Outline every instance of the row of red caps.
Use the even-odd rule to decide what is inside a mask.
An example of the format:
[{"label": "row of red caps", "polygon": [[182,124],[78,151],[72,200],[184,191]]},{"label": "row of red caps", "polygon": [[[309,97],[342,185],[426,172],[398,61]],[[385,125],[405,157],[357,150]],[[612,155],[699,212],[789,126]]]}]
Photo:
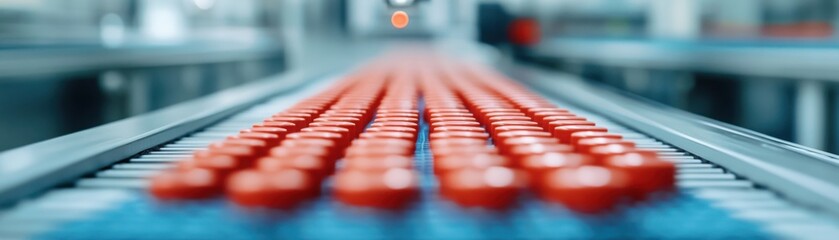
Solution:
[{"label": "row of red caps", "polygon": [[[583,212],[598,212],[611,209],[625,199],[642,200],[654,193],[672,190],[675,183],[675,165],[660,159],[655,151],[636,148],[634,143],[567,110],[560,108],[501,75],[479,66],[450,64],[458,67],[441,68],[443,78],[437,81],[423,81],[427,116],[431,126],[431,150],[434,156],[435,173],[439,176],[442,195],[464,206],[503,207],[511,205],[522,188],[529,188],[543,199],[562,204],[572,210]],[[486,145],[488,137],[494,142],[495,148]]]},{"label": "row of red caps", "polygon": [[[372,118],[373,112],[369,105],[376,104],[384,82],[382,72],[369,67],[359,74],[337,83],[329,89],[303,101],[282,112],[277,113],[245,130],[222,141],[212,144],[205,150],[195,152],[191,158],[183,160],[176,167],[151,177],[149,192],[158,199],[169,200],[200,199],[212,197],[224,193],[231,200],[241,206],[254,207],[289,208],[320,194],[322,182],[335,171],[336,162],[343,157],[344,150]],[[380,79],[375,81],[361,79]]]},{"label": "row of red caps", "polygon": [[340,171],[336,174],[333,189],[335,197],[344,204],[368,207],[392,209],[401,208],[405,206],[418,196],[419,175],[414,168],[414,154],[419,131],[419,93],[416,86],[416,79],[410,74],[410,70],[398,68],[387,76],[389,80],[380,103],[376,109],[375,118],[373,122],[347,150]]},{"label": "row of red caps", "polygon": [[[391,208],[403,206],[417,195],[418,174],[413,169],[413,154],[419,129],[418,93],[415,80],[411,76],[388,70],[386,66],[374,65],[361,73],[316,96],[303,101],[285,111],[278,113],[246,130],[221,142],[210,145],[207,150],[196,152],[192,158],[181,162],[176,168],[153,177],[151,181],[150,192],[159,199],[201,199],[225,193],[232,202],[245,207],[291,208],[320,194],[321,185],[327,177],[336,174],[333,189],[336,198],[349,205]],[[365,129],[375,114],[375,121]],[[335,174],[337,163],[342,166]]]}]

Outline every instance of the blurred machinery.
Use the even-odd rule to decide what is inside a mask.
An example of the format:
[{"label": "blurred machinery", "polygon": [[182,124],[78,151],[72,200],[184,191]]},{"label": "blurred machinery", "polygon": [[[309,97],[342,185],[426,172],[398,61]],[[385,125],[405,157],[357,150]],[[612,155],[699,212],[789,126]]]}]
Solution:
[{"label": "blurred machinery", "polygon": [[[472,32],[468,30],[474,28],[472,19],[474,14],[472,7],[475,1],[469,0],[465,1],[397,0],[374,1],[348,1],[347,12],[347,18],[348,29],[351,35],[357,37],[418,37],[429,38],[433,36],[442,36],[455,34],[466,36]],[[395,10],[402,10],[410,15],[412,26],[401,31],[394,31],[388,22],[380,21],[388,18]]]},{"label": "blurred machinery", "polygon": [[3,1],[0,5],[0,50],[0,66],[3,70],[0,79],[0,109],[7,117],[0,119],[0,130],[10,137],[0,138],[0,149],[7,149],[50,138],[151,111],[282,71],[284,63],[279,16],[270,13],[270,9],[279,9],[279,2],[273,1],[108,1],[44,1]]},{"label": "blurred machinery", "polygon": [[[415,238],[595,238],[828,239],[839,234],[839,157],[829,152],[839,152],[839,96],[836,89],[838,2],[833,0],[465,0],[449,1],[437,0],[0,0],[0,229],[0,238],[81,239],[112,238],[351,238],[374,239]],[[567,120],[600,136],[634,154],[653,154],[659,166],[675,166],[671,194],[614,205],[617,210],[599,215],[579,214],[567,205],[549,203],[539,190],[501,194],[499,199],[516,199],[512,207],[499,211],[461,207],[464,202],[439,191],[449,182],[434,172],[443,156],[434,153],[432,138],[457,138],[458,134],[436,134],[432,123],[455,121],[463,136],[482,138],[477,141],[498,162],[521,158],[507,149],[490,119],[493,111],[513,122],[510,129],[553,145],[527,148],[537,154],[587,154],[551,122]],[[245,210],[227,192],[173,204],[149,192],[149,178],[173,171],[209,168],[191,161],[203,156],[225,172],[212,172],[225,181],[231,173],[257,167],[254,159],[234,163],[242,153],[212,151],[231,140],[254,157],[286,157],[285,134],[313,126],[319,117],[336,117],[349,123],[310,129],[326,139],[319,148],[300,147],[310,155],[328,155],[335,171],[345,168],[344,150],[368,125],[402,133],[364,135],[401,137],[409,156],[400,158],[418,178],[416,202],[397,212],[355,207],[335,192],[336,179],[325,173],[326,182],[307,187],[324,191],[292,211]],[[410,25],[398,30],[389,21],[396,10],[410,15]],[[407,127],[378,126],[377,115],[390,114]],[[504,171],[486,179],[508,183],[516,174]],[[387,112],[383,98],[395,101],[405,112]],[[431,119],[432,108],[457,119]],[[387,51],[399,53],[400,58],[374,59]],[[566,162],[544,166],[553,172]],[[519,168],[525,165],[518,161],[502,167]],[[454,153],[471,153],[475,148],[460,148]],[[191,192],[163,192],[192,197]],[[536,115],[543,110],[553,115]]]}]

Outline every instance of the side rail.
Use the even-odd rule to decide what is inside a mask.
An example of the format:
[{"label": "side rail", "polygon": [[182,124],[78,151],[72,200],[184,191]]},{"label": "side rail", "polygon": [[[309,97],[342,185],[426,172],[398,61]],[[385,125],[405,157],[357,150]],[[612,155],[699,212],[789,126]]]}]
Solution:
[{"label": "side rail", "polygon": [[586,82],[575,76],[532,67],[516,66],[509,69],[509,73],[542,93],[598,113],[690,152],[698,156],[720,165],[733,172],[780,193],[797,202],[829,212],[839,217],[839,158],[835,155],[781,140],[752,131],[692,114],[666,106],[616,92]]},{"label": "side rail", "polygon": [[331,72],[336,72],[339,68],[335,66],[320,66],[316,68],[295,70],[249,84],[226,90],[201,98],[142,115],[126,119],[0,153],[0,206],[6,205],[25,197],[77,178],[92,171],[109,165],[186,134],[197,130],[271,97],[290,92],[324,77]]}]

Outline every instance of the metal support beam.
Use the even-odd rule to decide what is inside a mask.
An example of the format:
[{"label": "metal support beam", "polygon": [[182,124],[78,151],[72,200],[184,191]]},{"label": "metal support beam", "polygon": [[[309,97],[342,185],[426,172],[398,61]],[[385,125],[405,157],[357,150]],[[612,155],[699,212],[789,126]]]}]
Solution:
[{"label": "metal support beam", "polygon": [[803,81],[798,84],[795,99],[795,117],[794,140],[798,143],[812,148],[821,149],[825,148],[827,132],[827,91],[824,83],[817,81]]}]

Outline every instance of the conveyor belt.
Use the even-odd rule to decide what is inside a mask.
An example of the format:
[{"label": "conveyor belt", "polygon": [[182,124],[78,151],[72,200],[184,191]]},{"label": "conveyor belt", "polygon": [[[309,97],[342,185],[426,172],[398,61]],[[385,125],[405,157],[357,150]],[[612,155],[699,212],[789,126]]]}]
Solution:
[{"label": "conveyor belt", "polygon": [[425,238],[488,238],[505,239],[528,238],[749,238],[821,238],[838,234],[833,218],[823,216],[718,165],[619,122],[609,116],[595,113],[569,102],[551,98],[555,103],[637,143],[638,147],[658,151],[662,159],[675,163],[678,168],[678,189],[675,196],[634,205],[623,210],[599,216],[579,215],[557,206],[538,201],[528,194],[514,209],[500,212],[460,208],[437,196],[428,143],[428,125],[422,120],[415,156],[415,166],[422,174],[421,199],[409,209],[397,213],[351,208],[338,204],[328,193],[331,183],[325,184],[323,197],[292,212],[249,214],[221,198],[174,204],[160,204],[144,191],[148,177],[187,157],[193,152],[246,128],[330,83],[326,79],[298,91],[274,98],[241,111],[199,130],[153,148],[90,174],[67,185],[51,190],[30,200],[24,201],[0,213],[0,238],[89,239],[137,238],[150,239],[228,239],[281,238],[315,239],[356,238],[363,239],[379,238],[400,239]]}]

